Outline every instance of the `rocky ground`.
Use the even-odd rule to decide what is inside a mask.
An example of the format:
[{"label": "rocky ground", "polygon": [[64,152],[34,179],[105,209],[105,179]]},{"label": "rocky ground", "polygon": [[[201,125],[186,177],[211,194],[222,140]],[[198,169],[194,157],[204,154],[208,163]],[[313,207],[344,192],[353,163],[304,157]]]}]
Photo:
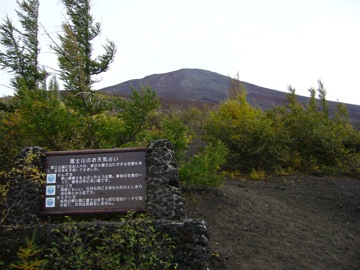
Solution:
[{"label": "rocky ground", "polygon": [[340,178],[307,176],[299,175],[282,177],[265,181],[256,181],[240,179],[229,179],[221,188],[192,191],[186,195],[188,218],[201,218],[207,221],[210,232],[210,246],[211,252],[210,269],[321,269],[360,269],[360,180]]}]

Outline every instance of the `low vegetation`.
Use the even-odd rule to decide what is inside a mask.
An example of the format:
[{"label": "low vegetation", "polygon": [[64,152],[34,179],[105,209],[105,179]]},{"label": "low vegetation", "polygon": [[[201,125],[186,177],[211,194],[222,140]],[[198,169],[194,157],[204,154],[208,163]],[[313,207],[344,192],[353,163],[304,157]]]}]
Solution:
[{"label": "low vegetation", "polygon": [[45,244],[38,241],[36,231],[31,236],[27,236],[24,241],[20,241],[16,259],[9,264],[0,261],[3,269],[23,269],[27,270],[46,269],[148,269],[176,269],[176,265],[173,261],[173,251],[175,247],[172,240],[168,235],[159,233],[152,224],[152,221],[143,215],[139,215],[135,216],[133,212],[128,214],[116,222],[114,228],[108,229],[103,228],[95,222],[74,222],[68,217],[61,227],[51,229],[52,241]]},{"label": "low vegetation", "polygon": [[57,234],[58,242],[52,242],[44,256],[47,260],[47,268],[50,269],[168,269],[173,265],[169,262],[173,259],[172,251],[174,248],[171,238],[164,234],[158,233],[152,225],[150,220],[143,215],[139,215],[134,218],[134,213],[130,213],[119,220],[116,227],[112,232],[102,229],[96,229],[94,223],[77,223],[70,220],[66,223],[62,230],[55,229],[53,233]]}]

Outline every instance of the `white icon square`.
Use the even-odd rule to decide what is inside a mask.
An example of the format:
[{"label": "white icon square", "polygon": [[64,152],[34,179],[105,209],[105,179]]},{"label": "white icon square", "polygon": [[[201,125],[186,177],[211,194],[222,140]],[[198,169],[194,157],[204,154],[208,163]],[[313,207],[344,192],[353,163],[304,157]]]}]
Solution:
[{"label": "white icon square", "polygon": [[45,203],[45,207],[48,208],[55,207],[55,197],[50,197],[52,198],[46,198]]},{"label": "white icon square", "polygon": [[46,195],[55,195],[56,190],[56,186],[54,185],[48,185],[50,186],[46,186]]},{"label": "white icon square", "polygon": [[49,183],[56,183],[56,174],[47,174],[46,182]]}]

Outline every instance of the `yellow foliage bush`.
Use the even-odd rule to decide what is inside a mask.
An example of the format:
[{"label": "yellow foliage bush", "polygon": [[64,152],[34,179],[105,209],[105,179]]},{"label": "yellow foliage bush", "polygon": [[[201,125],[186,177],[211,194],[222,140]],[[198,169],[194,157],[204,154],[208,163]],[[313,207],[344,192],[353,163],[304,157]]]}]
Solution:
[{"label": "yellow foliage bush", "polygon": [[249,175],[249,177],[253,180],[265,180],[266,176],[266,173],[262,170],[258,170],[252,169],[252,170]]}]

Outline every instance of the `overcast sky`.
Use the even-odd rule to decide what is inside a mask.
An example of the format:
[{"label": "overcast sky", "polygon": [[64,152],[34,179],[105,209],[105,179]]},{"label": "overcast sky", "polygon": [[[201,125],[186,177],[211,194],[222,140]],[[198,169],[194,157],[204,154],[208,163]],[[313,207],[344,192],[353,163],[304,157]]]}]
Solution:
[{"label": "overcast sky", "polygon": [[[239,73],[240,80],[268,88],[287,92],[287,86],[291,85],[296,88],[298,94],[308,96],[310,86],[317,87],[317,79],[322,80],[328,93],[327,99],[347,103],[360,104],[360,0],[194,0],[93,0],[92,15],[102,23],[102,33],[96,44],[104,43],[107,38],[116,42],[118,50],[115,60],[109,71],[102,75],[102,81],[95,85],[96,89],[153,74],[165,73],[183,68],[198,68],[212,71],[228,76],[234,76]],[[66,13],[59,0],[40,0],[40,21],[51,35],[55,38]],[[56,69],[57,59],[48,47],[50,41],[41,29],[41,64]],[[17,8],[15,0],[1,0],[0,18],[4,18],[7,14],[16,22],[15,8]],[[12,90],[3,85],[9,85],[9,75],[0,69],[0,96],[12,94]]]}]

